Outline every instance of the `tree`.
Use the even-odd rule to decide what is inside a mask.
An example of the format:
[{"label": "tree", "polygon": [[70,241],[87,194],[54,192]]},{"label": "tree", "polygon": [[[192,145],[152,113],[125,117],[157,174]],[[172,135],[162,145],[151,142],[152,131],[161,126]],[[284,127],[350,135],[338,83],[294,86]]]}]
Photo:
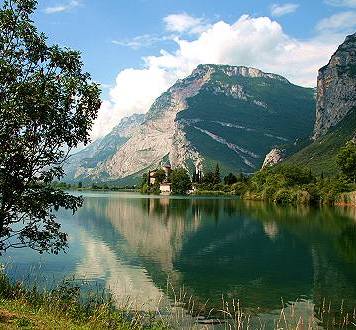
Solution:
[{"label": "tree", "polygon": [[192,185],[190,178],[186,170],[185,169],[180,167],[173,170],[170,176],[171,178],[172,189],[172,193],[175,194],[186,195],[187,191],[191,189]]},{"label": "tree", "polygon": [[198,179],[198,172],[197,174],[195,170],[192,177],[192,183],[198,183],[199,182]]},{"label": "tree", "polygon": [[337,156],[337,163],[340,168],[341,172],[350,180],[354,183],[356,183],[356,143],[355,143],[351,141],[347,142],[345,146],[341,148]]},{"label": "tree", "polygon": [[205,184],[214,184],[215,182],[215,174],[213,172],[209,171],[205,173],[202,179],[202,183]]},{"label": "tree", "polygon": [[159,184],[163,182],[166,178],[166,174],[164,170],[162,169],[158,169],[155,173],[155,184]]},{"label": "tree", "polygon": [[64,176],[63,164],[68,158],[70,151],[81,143],[87,144],[89,140],[89,133],[101,103],[99,86],[91,81],[90,75],[84,72],[80,54],[75,51],[57,46],[48,46],[44,35],[38,33],[30,17],[36,8],[37,2],[33,0],[4,0],[0,8],[0,185],[0,254],[10,248],[30,247],[40,252],[57,253],[67,246],[67,235],[61,231],[54,212],[61,207],[75,211],[82,205],[82,198],[72,196],[50,184],[55,180],[59,180]]},{"label": "tree", "polygon": [[227,185],[231,185],[235,183],[237,183],[238,180],[237,179],[235,175],[231,173],[230,173],[225,177],[224,178],[224,183]]},{"label": "tree", "polygon": [[216,184],[221,183],[221,179],[220,172],[219,164],[217,162],[214,174],[214,182],[212,183]]}]

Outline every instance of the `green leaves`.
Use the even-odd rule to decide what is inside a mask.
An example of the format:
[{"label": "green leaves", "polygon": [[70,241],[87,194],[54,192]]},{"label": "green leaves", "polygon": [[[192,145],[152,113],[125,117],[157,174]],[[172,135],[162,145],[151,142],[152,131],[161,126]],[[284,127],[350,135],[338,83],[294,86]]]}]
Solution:
[{"label": "green leaves", "polygon": [[349,141],[345,146],[341,148],[337,156],[337,163],[340,168],[342,173],[350,180],[354,183],[356,183],[356,143]]},{"label": "green leaves", "polygon": [[0,11],[0,187],[0,253],[9,248],[27,246],[37,250],[56,253],[66,245],[66,235],[60,232],[60,227],[53,212],[61,207],[75,211],[81,206],[82,200],[50,187],[54,179],[60,180],[64,174],[62,167],[71,149],[81,143],[87,144],[89,140],[89,133],[101,103],[99,86],[93,83],[89,74],[83,71],[83,65],[79,52],[57,46],[48,46],[44,35],[38,33],[30,17],[37,5],[36,0],[13,0],[4,2]]},{"label": "green leaves", "polygon": [[173,170],[170,176],[170,178],[172,186],[172,193],[175,194],[184,195],[186,194],[188,190],[190,190],[192,185],[191,182],[190,178],[187,172],[184,168],[179,167]]}]

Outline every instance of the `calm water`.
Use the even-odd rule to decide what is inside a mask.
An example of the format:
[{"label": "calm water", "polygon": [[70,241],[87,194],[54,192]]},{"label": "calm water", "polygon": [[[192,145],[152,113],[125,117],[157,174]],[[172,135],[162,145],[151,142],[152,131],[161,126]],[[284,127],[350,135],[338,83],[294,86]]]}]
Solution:
[{"label": "calm water", "polygon": [[253,310],[259,307],[264,314],[273,313],[281,307],[281,297],[285,302],[308,301],[307,309],[316,309],[324,298],[339,307],[343,299],[345,308],[353,308],[356,304],[356,209],[330,208],[314,209],[299,207],[282,208],[260,203],[248,203],[235,199],[213,198],[177,198],[145,196],[131,193],[85,193],[85,204],[74,217],[70,213],[60,212],[59,217],[65,231],[69,233],[69,249],[67,253],[56,256],[42,256],[27,250],[13,251],[1,260],[8,265],[8,272],[16,278],[36,279],[47,286],[69,275],[94,281],[110,289],[118,301],[129,298],[149,309],[160,300],[170,300],[174,297],[171,289],[167,294],[167,277],[173,288],[182,288],[198,302],[203,303],[208,302],[208,306],[220,307],[222,294],[226,299],[239,298],[245,308]]}]

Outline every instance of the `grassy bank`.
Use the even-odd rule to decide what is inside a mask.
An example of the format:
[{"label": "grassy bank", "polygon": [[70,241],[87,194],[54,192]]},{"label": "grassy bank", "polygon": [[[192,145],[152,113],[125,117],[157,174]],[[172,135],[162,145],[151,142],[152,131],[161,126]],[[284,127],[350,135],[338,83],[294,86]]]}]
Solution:
[{"label": "grassy bank", "polygon": [[80,288],[70,281],[66,281],[51,291],[40,291],[36,287],[28,288],[18,283],[13,283],[1,272],[0,279],[0,329],[118,329],[122,330],[131,329],[152,329],[156,330],[167,329],[274,329],[280,330],[285,329],[350,329],[356,327],[356,313],[354,308],[347,308],[342,301],[340,307],[334,308],[323,300],[318,305],[308,301],[299,301],[287,304],[281,301],[281,309],[268,312],[262,310],[254,311],[243,308],[238,300],[225,301],[223,297],[221,307],[214,309],[208,308],[206,304],[201,304],[197,302],[183,290],[172,290],[170,295],[172,300],[171,316],[162,316],[157,307],[157,313],[135,312],[127,308],[119,309],[115,307],[113,302],[108,294],[96,292],[89,295],[84,299],[80,292]]},{"label": "grassy bank", "polygon": [[80,287],[71,281],[65,281],[54,289],[47,291],[40,291],[36,287],[28,288],[19,283],[12,283],[4,273],[0,273],[0,329],[115,329],[156,329],[156,330],[169,328],[166,324],[155,315],[147,313],[134,312],[124,309],[120,310],[115,307],[110,295],[106,292],[93,292],[89,293],[83,297]]},{"label": "grassy bank", "polygon": [[356,208],[356,191],[351,191],[353,192],[339,194],[337,197],[335,204],[338,205],[346,205],[355,206]]}]

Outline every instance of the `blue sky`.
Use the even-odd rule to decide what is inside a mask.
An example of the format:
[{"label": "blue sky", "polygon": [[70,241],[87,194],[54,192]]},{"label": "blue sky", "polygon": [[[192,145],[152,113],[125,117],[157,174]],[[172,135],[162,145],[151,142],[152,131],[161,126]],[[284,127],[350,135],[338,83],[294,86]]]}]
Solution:
[{"label": "blue sky", "polygon": [[101,136],[109,131],[123,116],[138,112],[146,112],[153,100],[176,80],[189,74],[194,67],[201,62],[254,66],[266,71],[274,72],[284,75],[294,83],[307,86],[315,86],[317,69],[326,63],[333,52],[346,35],[356,31],[356,0],[315,0],[283,1],[277,2],[265,0],[140,0],[39,0],[38,10],[34,18],[39,29],[47,34],[50,42],[73,48],[81,51],[86,68],[92,75],[93,79],[103,84],[103,99],[105,100],[93,133],[94,138]]}]

